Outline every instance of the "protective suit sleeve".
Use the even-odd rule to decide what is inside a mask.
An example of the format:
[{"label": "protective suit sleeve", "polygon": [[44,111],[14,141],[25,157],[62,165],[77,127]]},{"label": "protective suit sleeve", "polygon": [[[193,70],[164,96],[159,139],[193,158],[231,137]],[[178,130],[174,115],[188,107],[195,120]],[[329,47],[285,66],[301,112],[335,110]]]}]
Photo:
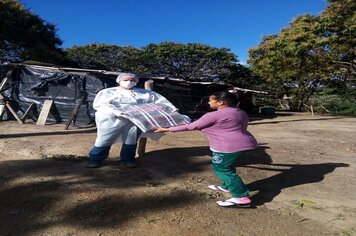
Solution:
[{"label": "protective suit sleeve", "polygon": [[120,111],[117,109],[115,105],[111,104],[112,100],[113,100],[114,96],[110,95],[106,90],[101,90],[96,96],[93,103],[93,108],[98,112],[105,114],[109,116],[117,116],[117,113],[118,115]]}]

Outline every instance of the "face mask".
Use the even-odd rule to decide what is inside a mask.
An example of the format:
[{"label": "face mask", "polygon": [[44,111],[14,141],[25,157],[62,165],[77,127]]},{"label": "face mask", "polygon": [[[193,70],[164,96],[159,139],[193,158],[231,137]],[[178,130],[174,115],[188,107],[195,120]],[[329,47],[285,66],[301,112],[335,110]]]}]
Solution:
[{"label": "face mask", "polygon": [[138,82],[132,81],[120,81],[119,84],[121,87],[130,89],[130,88],[134,87],[137,83]]}]

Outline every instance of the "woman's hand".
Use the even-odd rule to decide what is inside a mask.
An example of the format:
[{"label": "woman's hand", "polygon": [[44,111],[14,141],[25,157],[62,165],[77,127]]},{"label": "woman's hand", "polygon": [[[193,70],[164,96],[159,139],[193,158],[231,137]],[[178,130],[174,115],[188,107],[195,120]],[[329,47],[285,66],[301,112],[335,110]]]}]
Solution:
[{"label": "woman's hand", "polygon": [[169,132],[169,128],[158,128],[154,130],[154,133],[158,133]]}]

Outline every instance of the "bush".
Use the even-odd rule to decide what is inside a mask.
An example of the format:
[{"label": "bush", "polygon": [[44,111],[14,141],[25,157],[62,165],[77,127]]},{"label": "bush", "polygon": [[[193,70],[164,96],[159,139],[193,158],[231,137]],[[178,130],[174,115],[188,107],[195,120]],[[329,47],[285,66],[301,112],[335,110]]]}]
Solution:
[{"label": "bush", "polygon": [[353,95],[354,91],[347,93],[342,94],[344,95],[336,94],[334,90],[330,90],[326,89],[317,94],[310,98],[309,103],[309,104],[313,105],[315,112],[328,113],[342,115],[347,115],[356,116],[356,104],[354,100],[355,98]]}]

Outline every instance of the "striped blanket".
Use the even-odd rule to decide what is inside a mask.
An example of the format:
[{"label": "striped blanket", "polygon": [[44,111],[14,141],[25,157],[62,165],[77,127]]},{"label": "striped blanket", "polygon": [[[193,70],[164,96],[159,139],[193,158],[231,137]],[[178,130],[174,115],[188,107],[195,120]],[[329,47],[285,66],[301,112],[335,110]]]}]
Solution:
[{"label": "striped blanket", "polygon": [[147,104],[132,105],[125,107],[122,111],[124,114],[121,116],[128,119],[138,127],[144,132],[146,132],[158,127],[168,127],[186,124],[190,123],[190,118],[182,115],[178,112],[174,110],[170,107],[163,104],[146,103]]}]

